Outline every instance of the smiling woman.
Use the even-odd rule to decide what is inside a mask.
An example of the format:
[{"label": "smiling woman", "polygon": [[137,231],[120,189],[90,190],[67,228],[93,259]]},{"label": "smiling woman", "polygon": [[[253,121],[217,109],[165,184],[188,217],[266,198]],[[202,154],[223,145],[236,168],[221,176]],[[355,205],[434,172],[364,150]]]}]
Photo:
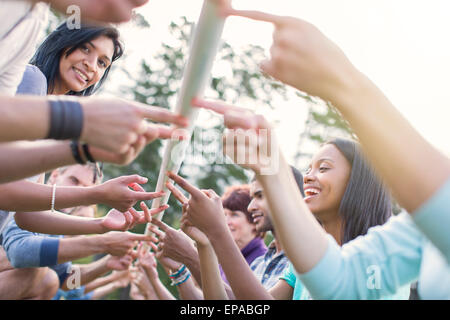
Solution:
[{"label": "smiling woman", "polygon": [[69,29],[65,21],[56,30],[51,33],[39,47],[30,63],[38,67],[45,76],[47,80],[47,93],[59,95],[63,94],[74,95],[87,96],[92,94],[99,89],[107,77],[112,63],[123,55],[123,47],[119,40],[119,32],[114,27],[100,27],[96,26],[82,25],[80,29]]}]

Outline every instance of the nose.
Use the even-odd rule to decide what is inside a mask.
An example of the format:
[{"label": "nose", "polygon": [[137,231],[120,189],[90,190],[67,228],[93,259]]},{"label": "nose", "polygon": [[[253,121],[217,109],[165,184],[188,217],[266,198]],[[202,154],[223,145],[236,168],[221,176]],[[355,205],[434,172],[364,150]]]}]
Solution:
[{"label": "nose", "polygon": [[92,54],[85,58],[85,59],[83,62],[88,71],[93,72],[97,72],[97,59],[96,55],[92,55]]},{"label": "nose", "polygon": [[307,184],[316,180],[316,176],[315,175],[314,170],[308,170],[310,171],[305,174],[304,173],[303,182],[305,184]]},{"label": "nose", "polygon": [[256,210],[257,210],[256,202],[255,199],[252,199],[248,206],[247,211],[251,213]]}]

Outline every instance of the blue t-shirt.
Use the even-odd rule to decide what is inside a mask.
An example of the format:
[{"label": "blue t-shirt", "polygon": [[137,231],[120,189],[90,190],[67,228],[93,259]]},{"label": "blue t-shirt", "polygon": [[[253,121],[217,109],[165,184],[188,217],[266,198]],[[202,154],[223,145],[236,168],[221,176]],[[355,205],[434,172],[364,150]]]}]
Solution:
[{"label": "blue t-shirt", "polygon": [[[439,191],[416,212],[411,216],[405,212],[391,218],[384,225],[371,228],[366,236],[361,236],[347,243],[341,248],[331,236],[328,237],[328,247],[326,253],[313,269],[303,274],[299,274],[299,278],[314,299],[378,299],[398,293],[401,288],[420,278],[419,285],[419,293],[421,298],[448,299],[450,295],[450,270],[448,261],[450,256],[450,234],[447,229],[450,224],[450,179],[441,187]],[[433,267],[433,261],[439,261],[440,268]],[[432,274],[425,274],[431,270]],[[431,275],[434,280],[431,284]],[[439,248],[441,255],[437,254]]]}]

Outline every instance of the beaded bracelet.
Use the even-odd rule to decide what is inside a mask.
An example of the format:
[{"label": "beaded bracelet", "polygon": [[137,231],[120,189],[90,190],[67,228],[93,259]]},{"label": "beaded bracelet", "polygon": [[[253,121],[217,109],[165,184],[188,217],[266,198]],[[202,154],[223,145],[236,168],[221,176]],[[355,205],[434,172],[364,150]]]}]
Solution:
[{"label": "beaded bracelet", "polygon": [[180,266],[174,273],[170,273],[169,276],[171,278],[175,278],[179,276],[186,268],[186,267],[184,264]]},{"label": "beaded bracelet", "polygon": [[178,282],[174,283],[175,286],[178,286],[183,283],[187,281],[191,275],[191,273],[189,272],[186,277],[182,280],[181,280]]}]

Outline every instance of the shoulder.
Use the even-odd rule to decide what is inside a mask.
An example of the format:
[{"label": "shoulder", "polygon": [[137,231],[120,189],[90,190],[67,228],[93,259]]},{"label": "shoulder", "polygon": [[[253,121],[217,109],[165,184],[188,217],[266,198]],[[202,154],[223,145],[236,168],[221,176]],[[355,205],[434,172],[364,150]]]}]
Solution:
[{"label": "shoulder", "polygon": [[47,80],[45,76],[39,68],[33,65],[27,65],[20,84],[19,85],[16,94],[27,95],[37,95],[42,96],[47,94]]}]

